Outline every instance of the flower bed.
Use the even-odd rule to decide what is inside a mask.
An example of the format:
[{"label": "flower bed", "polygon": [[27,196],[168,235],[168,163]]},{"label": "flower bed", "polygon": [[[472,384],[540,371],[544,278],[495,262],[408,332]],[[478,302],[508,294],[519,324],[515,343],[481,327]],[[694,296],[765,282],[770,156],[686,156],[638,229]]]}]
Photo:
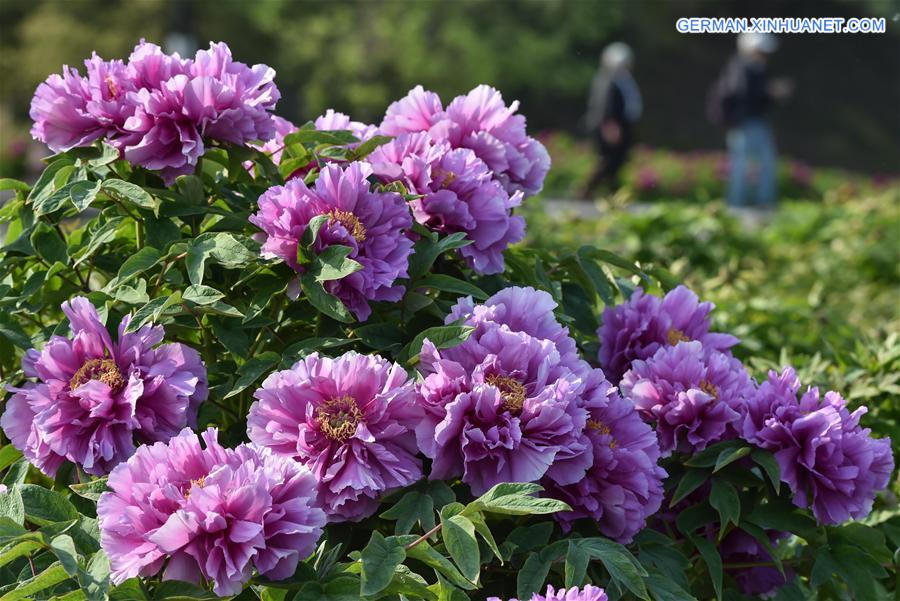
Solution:
[{"label": "flower bed", "polygon": [[514,209],[541,189],[551,163],[544,145],[526,133],[525,119],[492,88],[483,85],[447,103],[419,86],[389,107],[380,125],[365,125],[333,111],[299,127],[273,115],[279,95],[271,68],[237,63],[222,43],[185,60],[142,41],[127,61],[87,60],[85,76],[68,67],[39,86],[32,104],[33,135],[57,151],[34,186],[2,179],[17,195],[0,212],[9,229],[0,264],[0,375],[8,391],[2,416],[0,516],[0,599],[371,599],[685,599],[773,593],[888,594],[891,554],[881,531],[863,523],[894,473],[890,439],[874,437],[839,393],[803,387],[790,366],[756,381],[734,354],[738,338],[711,330],[711,307],[667,273],[591,246],[564,253],[510,246],[524,238],[526,222]]}]

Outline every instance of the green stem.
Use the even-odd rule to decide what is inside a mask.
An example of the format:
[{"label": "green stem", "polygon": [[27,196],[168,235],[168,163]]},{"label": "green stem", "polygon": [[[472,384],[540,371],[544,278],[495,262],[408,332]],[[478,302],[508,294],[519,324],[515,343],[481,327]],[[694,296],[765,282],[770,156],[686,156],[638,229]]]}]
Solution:
[{"label": "green stem", "polygon": [[141,220],[135,220],[135,234],[136,244],[138,251],[144,247],[144,237],[143,224]]}]

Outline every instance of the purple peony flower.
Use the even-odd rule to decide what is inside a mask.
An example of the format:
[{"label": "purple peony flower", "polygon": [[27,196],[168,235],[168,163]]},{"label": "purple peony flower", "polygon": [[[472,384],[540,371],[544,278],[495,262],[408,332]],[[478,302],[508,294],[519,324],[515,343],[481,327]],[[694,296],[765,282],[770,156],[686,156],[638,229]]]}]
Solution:
[{"label": "purple peony flower", "polygon": [[498,273],[504,270],[503,250],[524,237],[525,223],[522,217],[512,215],[512,210],[522,202],[521,192],[509,195],[493,177],[487,166],[469,149],[452,149],[448,143],[435,143],[426,133],[404,134],[377,149],[368,157],[376,174],[384,181],[402,181],[409,191],[424,196],[410,202],[415,220],[432,230],[445,233],[464,232],[473,243],[460,249],[460,253],[475,271],[486,274]]},{"label": "purple peony flower", "polygon": [[569,334],[569,330],[561,325],[554,314],[557,304],[549,293],[529,287],[508,287],[496,293],[481,304],[476,305],[471,297],[460,298],[450,311],[445,321],[448,325],[461,320],[467,325],[477,325],[483,323],[494,323],[507,326],[511,330],[524,333],[536,338],[552,341],[559,353],[562,363],[572,371],[580,374],[585,373],[590,369],[589,365],[580,358],[575,342]]},{"label": "purple peony flower", "polygon": [[117,584],[130,578],[155,576],[166,565],[161,578],[199,583],[201,577],[214,583],[214,591],[221,596],[239,594],[254,569],[274,581],[292,576],[299,562],[313,552],[326,518],[315,502],[315,480],[306,468],[254,445],[242,445],[234,450],[221,447],[214,428],[204,432],[205,449],[196,435],[187,428],[167,443],[140,447],[130,459],[113,470],[106,485],[112,490],[101,495],[97,509],[102,545],[110,559],[112,581]]},{"label": "purple peony flower", "polygon": [[708,302],[700,303],[696,295],[683,285],[671,290],[663,299],[645,293],[638,287],[628,301],[605,310],[598,333],[601,342],[599,361],[604,372],[613,383],[618,383],[635,359],[649,359],[660,347],[677,344],[682,341],[699,340],[707,349],[725,352],[740,341],[729,334],[709,333],[709,314],[715,305]]},{"label": "purple peony flower", "polygon": [[[771,598],[778,589],[794,579],[795,573],[789,566],[785,566],[784,575],[774,566],[761,565],[756,567],[740,568],[732,571],[732,575],[740,591],[745,595],[763,598]],[[763,564],[772,562],[772,557],[766,548],[759,543],[756,539],[742,530],[734,529],[725,537],[720,546],[720,553],[725,563]],[[768,534],[773,545],[780,539],[789,535],[785,532],[769,531]]]},{"label": "purple peony flower", "polygon": [[655,424],[662,452],[666,457],[674,451],[688,453],[698,451],[713,443],[734,436],[739,418],[738,408],[754,393],[753,384],[741,363],[731,356],[715,351],[707,351],[700,342],[694,341],[659,348],[650,359],[634,361],[620,383],[622,394],[632,400],[644,419]]},{"label": "purple peony flower", "polygon": [[52,477],[64,458],[77,464],[90,474],[103,475],[133,454],[135,442],[166,441],[186,426],[195,426],[198,407],[208,393],[205,367],[196,351],[180,343],[160,344],[165,333],[161,326],[145,325],[135,332],[124,333],[131,317],[126,315],[118,328],[118,342],[113,342],[96,310],[86,298],[78,297],[61,306],[70,322],[72,339],[54,336],[40,352],[33,349],[22,359],[25,376],[37,380],[13,389],[0,423],[5,433],[32,463]]},{"label": "purple peony flower", "polygon": [[501,325],[486,322],[479,325],[465,343],[440,351],[427,339],[420,355],[420,368],[424,378],[418,387],[419,399],[426,415],[416,429],[419,448],[433,461],[431,479],[447,479],[461,476],[477,496],[500,482],[536,482],[546,474],[559,484],[571,484],[580,479],[591,464],[592,454],[588,438],[584,433],[587,412],[577,404],[584,385],[579,377],[560,362],[560,355],[551,341],[536,338]]},{"label": "purple peony flower", "polygon": [[483,161],[511,198],[520,191],[524,196],[539,193],[550,165],[550,157],[543,145],[526,134],[524,116],[514,114],[519,106],[517,101],[507,108],[498,90],[482,84],[465,95],[455,98],[445,110],[436,94],[418,86],[410,91],[406,97],[391,104],[380,127],[384,134],[398,136],[405,133],[427,132],[438,142],[448,141],[454,149],[469,148]]},{"label": "purple peony flower", "polygon": [[352,121],[350,117],[343,113],[328,109],[325,113],[314,120],[315,129],[323,131],[338,131],[343,130],[350,131],[354,137],[358,138],[361,142],[369,139],[378,134],[378,128],[374,125],[364,123],[356,121]]},{"label": "purple peony flower", "polygon": [[416,405],[414,387],[403,368],[378,357],[349,352],[336,359],[311,354],[291,369],[272,373],[254,394],[257,400],[251,407],[248,418],[248,434],[251,440],[279,454],[293,458],[311,469],[317,481],[319,502],[332,521],[356,521],[372,514],[376,510],[378,497],[386,491],[411,484],[422,477],[421,461],[416,457],[415,426],[421,418],[421,409]]},{"label": "purple peony flower", "polygon": [[229,48],[223,43],[211,44],[209,50],[199,51],[193,60],[183,60],[177,55],[165,55],[158,46],[141,41],[133,50],[127,65],[120,61],[104,61],[95,54],[85,62],[87,77],[81,77],[76,70],[65,68],[62,76],[52,75],[38,87],[32,102],[33,136],[57,151],[88,144],[103,137],[121,151],[123,156],[133,164],[157,170],[169,184],[176,176],[193,172],[208,140],[238,144],[271,139],[276,133],[271,112],[280,96],[274,81],[274,70],[264,65],[249,66],[233,60]]},{"label": "purple peony flower", "polygon": [[[562,589],[556,590],[549,584],[545,595],[534,593],[528,601],[608,601],[608,597],[605,593],[604,589],[590,585],[586,585],[582,588],[574,587],[567,589]],[[499,597],[489,597],[486,601],[502,601]],[[518,601],[518,599],[512,598],[508,601]]]},{"label": "purple peony flower", "polygon": [[368,301],[398,301],[404,293],[404,287],[394,283],[397,279],[407,277],[408,258],[414,243],[405,235],[413,222],[402,195],[386,192],[372,192],[367,178],[371,173],[370,165],[354,161],[344,168],[334,165],[324,167],[312,190],[299,179],[292,179],[283,186],[272,187],[259,198],[259,211],[250,217],[250,221],[262,229],[262,257],[281,259],[297,272],[304,272],[296,257],[298,244],[311,219],[320,215],[330,216],[316,238],[315,250],[318,254],[333,244],[351,247],[349,258],[362,265],[362,269],[340,279],[325,282],[325,289],[342,300],[362,322],[372,313]]},{"label": "purple peony flower", "polygon": [[601,370],[595,368],[588,376],[582,404],[588,411],[586,432],[593,448],[593,462],[583,479],[566,486],[559,486],[548,477],[543,480],[546,496],[566,502],[574,511],[554,514],[566,532],[570,530],[574,521],[581,518],[591,518],[604,535],[623,543],[630,543],[636,533],[644,527],[647,519],[659,509],[663,496],[663,480],[668,474],[656,464],[660,457],[659,445],[655,434],[648,424],[643,422],[631,402],[620,397],[615,388],[605,378]]},{"label": "purple peony flower", "polygon": [[837,392],[828,392],[821,398],[817,388],[809,388],[798,401],[799,382],[792,369],[787,368],[780,375],[770,372],[768,381],[761,384],[755,398],[747,403],[742,432],[748,441],[772,452],[780,467],[782,480],[788,483],[794,495],[794,503],[800,507],[811,506],[816,519],[821,523],[833,524],[865,517],[871,510],[876,492],[888,485],[894,466],[890,438],[872,439],[870,430],[860,426],[859,419],[867,411],[864,406],[850,413],[844,400]]}]

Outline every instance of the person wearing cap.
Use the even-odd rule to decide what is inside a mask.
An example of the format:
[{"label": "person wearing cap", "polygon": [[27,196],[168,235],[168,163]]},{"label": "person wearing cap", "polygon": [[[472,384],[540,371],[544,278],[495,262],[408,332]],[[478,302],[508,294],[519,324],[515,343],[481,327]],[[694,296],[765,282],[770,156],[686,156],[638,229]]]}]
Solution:
[{"label": "person wearing cap", "polygon": [[631,73],[634,61],[633,51],[623,42],[616,42],[607,46],[602,53],[598,70],[592,81],[585,121],[587,130],[594,140],[601,159],[583,191],[583,198],[589,198],[603,183],[613,190],[618,187],[618,174],[627,159],[629,151],[633,143],[633,130],[642,113],[642,101],[640,91]]},{"label": "person wearing cap", "polygon": [[[770,56],[778,48],[778,41],[772,34],[754,33],[742,33],[737,38],[737,53],[728,63],[717,87],[720,103],[720,120],[727,128],[727,144],[729,159],[728,203],[735,208],[749,205],[749,190],[755,182],[755,204],[762,208],[773,208],[776,200],[776,149],[769,114],[774,102],[791,94],[791,82],[782,79],[772,80],[768,79],[767,64]],[[750,161],[757,163],[756,178],[750,178]]]}]

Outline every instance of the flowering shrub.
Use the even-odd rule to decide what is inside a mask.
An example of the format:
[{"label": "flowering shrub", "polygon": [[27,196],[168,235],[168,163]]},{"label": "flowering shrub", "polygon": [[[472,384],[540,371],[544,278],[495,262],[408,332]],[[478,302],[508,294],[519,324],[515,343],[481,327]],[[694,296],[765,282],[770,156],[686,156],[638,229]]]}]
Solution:
[{"label": "flowering shrub", "polygon": [[223,43],[183,60],[142,41],[127,62],[90,58],[84,76],[68,67],[39,86],[32,107],[33,135],[57,151],[35,185],[0,179],[16,195],[0,212],[8,231],[0,262],[0,377],[7,392],[0,421],[5,438],[0,450],[0,599],[331,599],[500,599],[564,600],[737,598],[754,595],[886,597],[892,556],[882,531],[864,522],[894,473],[890,442],[864,428],[864,409],[849,410],[841,394],[803,387],[790,367],[759,382],[734,355],[736,337],[709,329],[711,306],[666,273],[590,246],[561,254],[514,247],[526,230],[514,207],[541,189],[550,157],[496,90],[484,85],[447,103],[419,86],[389,107],[381,124],[369,126],[332,111],[299,127],[271,114],[279,95],[271,68],[236,63]]}]

